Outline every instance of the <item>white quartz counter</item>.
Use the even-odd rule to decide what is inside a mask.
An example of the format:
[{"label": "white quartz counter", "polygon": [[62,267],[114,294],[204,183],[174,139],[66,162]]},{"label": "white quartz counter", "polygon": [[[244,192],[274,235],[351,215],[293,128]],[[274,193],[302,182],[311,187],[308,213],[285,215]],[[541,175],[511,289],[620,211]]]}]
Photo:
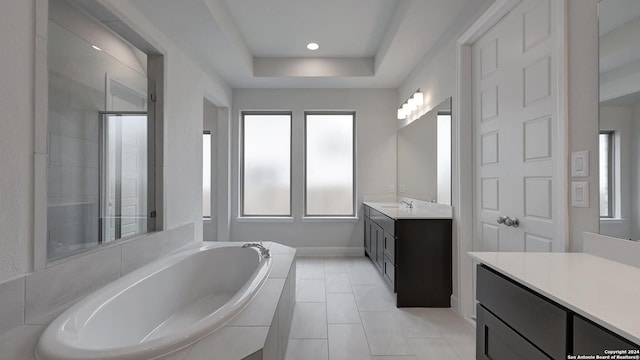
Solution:
[{"label": "white quartz counter", "polygon": [[635,343],[640,345],[640,269],[610,260],[583,253],[516,253],[470,252],[469,255],[478,261],[550,299]]},{"label": "white quartz counter", "polygon": [[427,203],[423,205],[415,206],[412,208],[408,208],[406,204],[394,202],[375,202],[365,201],[364,204],[394,219],[452,219],[452,207],[447,205],[432,203]]}]

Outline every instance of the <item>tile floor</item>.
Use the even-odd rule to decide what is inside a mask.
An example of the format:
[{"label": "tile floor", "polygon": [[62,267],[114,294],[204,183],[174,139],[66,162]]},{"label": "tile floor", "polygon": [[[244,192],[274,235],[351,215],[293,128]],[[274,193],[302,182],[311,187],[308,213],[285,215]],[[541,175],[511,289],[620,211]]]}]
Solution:
[{"label": "tile floor", "polygon": [[450,309],[432,308],[396,308],[394,296],[368,258],[362,257],[340,258],[297,258],[296,281],[297,301],[285,360],[418,360],[422,359],[455,360],[475,360],[475,331],[472,325]]}]

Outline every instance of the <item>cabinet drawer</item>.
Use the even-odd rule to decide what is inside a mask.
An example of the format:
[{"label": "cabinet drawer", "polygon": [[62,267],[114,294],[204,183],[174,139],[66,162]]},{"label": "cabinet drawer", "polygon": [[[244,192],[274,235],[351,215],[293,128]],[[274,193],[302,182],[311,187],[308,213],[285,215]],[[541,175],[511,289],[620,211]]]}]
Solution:
[{"label": "cabinet drawer", "polygon": [[395,266],[386,255],[384,258],[383,273],[385,280],[390,283],[392,290],[396,291],[395,290]]},{"label": "cabinet drawer", "polygon": [[384,255],[389,258],[390,261],[395,264],[395,237],[392,235],[386,232],[384,232]]},{"label": "cabinet drawer", "polygon": [[604,350],[639,350],[640,346],[632,343],[613,334],[607,330],[581,317],[574,315],[573,326],[573,355],[604,355]]},{"label": "cabinet drawer", "polygon": [[390,234],[395,234],[395,221],[382,213],[374,209],[370,209],[370,219],[384,229],[384,231]]},{"label": "cabinet drawer", "polygon": [[514,283],[510,280],[496,273],[484,266],[479,264],[477,274],[477,300],[486,308],[524,337],[536,345],[543,351],[554,359],[565,359],[567,351],[566,346],[567,323],[568,313],[562,308]]},{"label": "cabinet drawer", "polygon": [[[481,360],[511,360],[515,359],[528,360],[549,360],[549,357],[542,352],[488,311],[481,304],[477,304],[477,311],[476,350],[476,359]],[[564,359],[564,357],[557,359]]]}]

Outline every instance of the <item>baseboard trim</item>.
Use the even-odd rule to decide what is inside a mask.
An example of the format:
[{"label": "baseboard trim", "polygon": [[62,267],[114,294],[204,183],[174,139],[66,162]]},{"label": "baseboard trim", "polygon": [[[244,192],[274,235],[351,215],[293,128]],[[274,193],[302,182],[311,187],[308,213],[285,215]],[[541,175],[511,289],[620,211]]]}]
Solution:
[{"label": "baseboard trim", "polygon": [[299,256],[319,256],[317,257],[327,256],[331,257],[332,256],[357,257],[364,256],[364,247],[296,247],[296,255]]},{"label": "baseboard trim", "polygon": [[459,305],[459,301],[457,296],[452,294],[450,298],[450,301],[452,310],[453,310],[460,315],[462,315],[461,309],[460,309]]}]

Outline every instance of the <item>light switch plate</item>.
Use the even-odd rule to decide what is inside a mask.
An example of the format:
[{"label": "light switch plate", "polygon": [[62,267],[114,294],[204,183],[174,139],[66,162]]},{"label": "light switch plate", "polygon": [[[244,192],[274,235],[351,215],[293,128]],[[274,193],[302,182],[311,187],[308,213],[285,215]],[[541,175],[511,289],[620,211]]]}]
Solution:
[{"label": "light switch plate", "polygon": [[572,206],[576,207],[589,208],[589,182],[583,181],[572,181]]},{"label": "light switch plate", "polygon": [[589,176],[589,151],[579,151],[577,152],[572,152],[571,171],[571,177],[584,177]]}]

